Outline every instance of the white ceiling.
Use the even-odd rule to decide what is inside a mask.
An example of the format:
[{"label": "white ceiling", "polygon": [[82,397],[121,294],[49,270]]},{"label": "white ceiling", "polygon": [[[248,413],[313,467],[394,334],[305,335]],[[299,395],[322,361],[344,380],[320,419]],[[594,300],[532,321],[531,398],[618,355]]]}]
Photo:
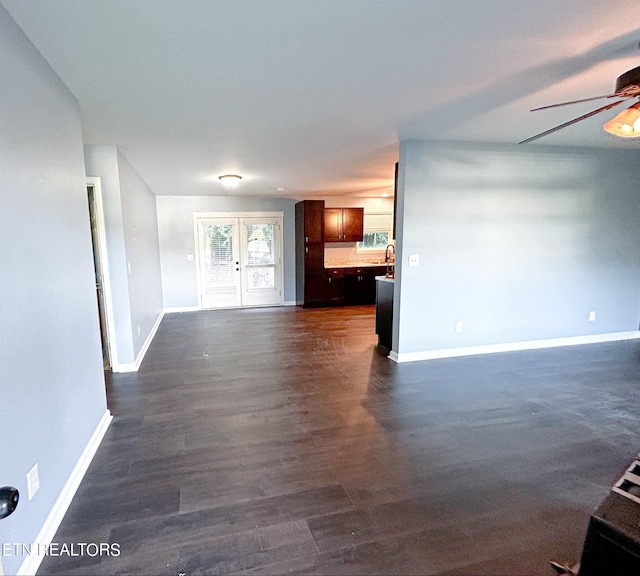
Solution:
[{"label": "white ceiling", "polygon": [[[85,143],[118,145],[157,195],[226,194],[216,176],[229,172],[243,175],[241,186],[232,194],[302,197],[335,195],[374,196],[391,191],[400,138],[497,141],[513,143],[605,104],[598,102],[532,113],[531,107],[613,92],[617,75],[640,64],[640,3],[636,0],[97,0],[0,0],[80,102]],[[608,112],[538,141],[542,144],[640,147],[639,141],[618,139],[601,131],[602,123],[616,113]]]}]

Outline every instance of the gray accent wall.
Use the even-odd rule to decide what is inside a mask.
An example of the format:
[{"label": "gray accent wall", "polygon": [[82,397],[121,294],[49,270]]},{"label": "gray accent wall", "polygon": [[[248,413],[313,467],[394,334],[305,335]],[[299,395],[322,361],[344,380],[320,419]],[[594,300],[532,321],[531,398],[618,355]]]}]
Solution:
[{"label": "gray accent wall", "polygon": [[[14,485],[22,492],[18,508],[12,515],[0,521],[0,542],[33,543],[107,408],[102,363],[79,108],[74,98],[4,9],[0,6],[0,138],[0,247],[0,440],[3,446],[0,461],[0,485]],[[41,488],[30,501],[27,496],[26,473],[37,461]],[[25,558],[18,556],[3,557],[5,573],[15,574]]]},{"label": "gray accent wall", "polygon": [[[640,319],[640,157],[638,151],[460,143],[444,143],[410,140],[401,143],[400,152],[396,284],[394,351],[401,354],[474,346],[612,333],[638,330]],[[413,254],[419,255],[419,267],[408,267],[408,257]],[[456,321],[463,322],[463,332],[455,333]],[[589,312],[596,311],[596,321],[589,322]]]},{"label": "gray accent wall", "polygon": [[[198,306],[197,281],[196,274],[194,225],[193,214],[197,212],[284,212],[283,227],[284,293],[285,302],[295,301],[295,200],[259,197],[177,196],[156,196],[157,205],[164,304],[166,308],[189,308]],[[194,260],[187,260],[187,255],[194,255]]]},{"label": "gray accent wall", "polygon": [[133,335],[129,297],[129,285],[121,193],[117,151],[116,146],[84,146],[84,154],[86,175],[100,177],[101,184],[107,249],[108,270],[110,281],[112,306],[115,326],[114,327],[116,346],[111,351],[113,365],[133,363],[135,359],[133,348]]},{"label": "gray accent wall", "polygon": [[84,146],[86,175],[100,177],[102,191],[107,251],[116,337],[116,352],[113,362],[115,371],[124,365],[128,368],[135,362],[163,309],[157,217],[155,196],[121,151],[114,146]]},{"label": "gray accent wall", "polygon": [[163,309],[162,284],[159,245],[158,224],[155,195],[119,149],[117,154],[122,206],[122,214],[124,238],[128,270],[129,298],[133,345],[133,357],[137,358],[146,340],[150,334]]}]

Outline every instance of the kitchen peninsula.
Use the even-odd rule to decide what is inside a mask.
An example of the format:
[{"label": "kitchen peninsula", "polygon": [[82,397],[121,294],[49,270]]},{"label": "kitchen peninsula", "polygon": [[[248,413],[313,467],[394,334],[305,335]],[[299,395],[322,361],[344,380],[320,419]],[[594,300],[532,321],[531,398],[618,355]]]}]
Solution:
[{"label": "kitchen peninsula", "polygon": [[394,287],[394,279],[386,276],[379,276],[375,278],[376,284],[376,333],[378,336],[378,344],[390,350],[392,346],[393,303]]}]

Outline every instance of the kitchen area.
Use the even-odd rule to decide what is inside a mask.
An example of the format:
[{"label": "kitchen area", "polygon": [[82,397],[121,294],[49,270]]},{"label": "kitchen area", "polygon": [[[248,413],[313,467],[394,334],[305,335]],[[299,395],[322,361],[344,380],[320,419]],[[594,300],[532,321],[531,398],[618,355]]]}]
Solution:
[{"label": "kitchen area", "polygon": [[376,305],[376,332],[381,346],[390,349],[393,300],[393,288],[395,261],[393,206],[392,199],[382,199],[374,204],[365,200],[362,206],[345,205],[341,206],[328,205],[330,200],[304,200],[295,205],[296,267],[296,303],[304,308],[313,307],[332,307],[358,305]]}]

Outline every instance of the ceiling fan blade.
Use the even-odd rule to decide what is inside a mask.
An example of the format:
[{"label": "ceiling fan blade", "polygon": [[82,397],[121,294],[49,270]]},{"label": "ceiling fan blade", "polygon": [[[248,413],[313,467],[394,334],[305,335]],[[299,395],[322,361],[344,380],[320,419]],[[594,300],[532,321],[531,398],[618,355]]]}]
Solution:
[{"label": "ceiling fan blade", "polygon": [[528,143],[553,133],[578,122],[610,109],[628,100],[630,98],[626,98],[599,108],[581,116],[569,121],[517,143],[522,144]]},{"label": "ceiling fan blade", "polygon": [[532,109],[529,111],[537,111],[542,110],[569,105],[601,99],[617,97],[627,97],[621,95],[617,93],[612,94],[599,96],[559,103],[544,106]]}]

